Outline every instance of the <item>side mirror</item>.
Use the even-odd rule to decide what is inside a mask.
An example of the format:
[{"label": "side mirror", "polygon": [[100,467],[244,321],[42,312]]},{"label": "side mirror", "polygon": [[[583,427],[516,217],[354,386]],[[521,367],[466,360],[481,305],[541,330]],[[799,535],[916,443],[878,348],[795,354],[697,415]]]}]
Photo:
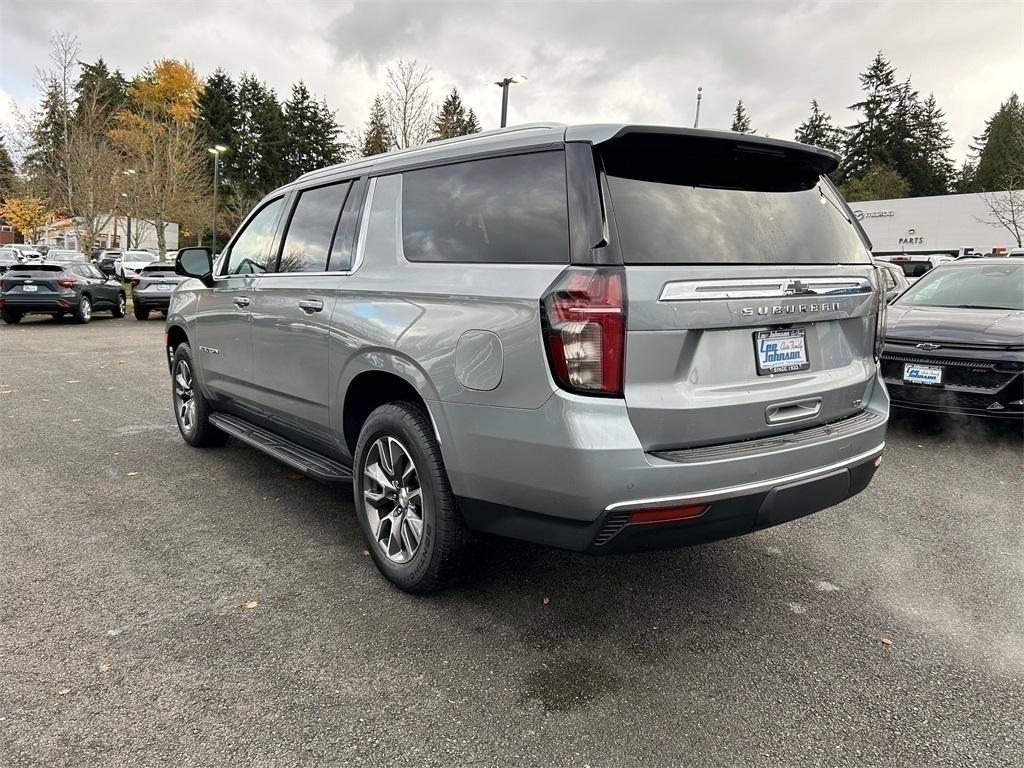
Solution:
[{"label": "side mirror", "polygon": [[196,278],[206,283],[212,278],[212,253],[210,249],[205,247],[190,247],[178,250],[175,260],[175,274],[182,276]]}]

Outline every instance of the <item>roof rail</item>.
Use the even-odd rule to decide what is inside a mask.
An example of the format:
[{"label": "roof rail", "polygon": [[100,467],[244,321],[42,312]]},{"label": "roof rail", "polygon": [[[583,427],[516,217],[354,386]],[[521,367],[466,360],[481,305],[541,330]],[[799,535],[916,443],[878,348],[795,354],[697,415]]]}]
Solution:
[{"label": "roof rail", "polygon": [[435,141],[413,147],[378,154],[310,171],[299,177],[296,181],[302,181],[342,170],[351,170],[375,164],[382,160],[397,157],[413,156],[420,153],[455,144],[463,144],[493,137],[497,135],[506,135],[526,131],[549,130],[567,127],[563,124],[539,122],[489,130],[443,140]]}]

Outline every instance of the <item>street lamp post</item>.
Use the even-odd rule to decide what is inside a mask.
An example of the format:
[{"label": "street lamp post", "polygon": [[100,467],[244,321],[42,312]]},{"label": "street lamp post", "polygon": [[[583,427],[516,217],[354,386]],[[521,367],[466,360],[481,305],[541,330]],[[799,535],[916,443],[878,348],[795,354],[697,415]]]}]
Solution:
[{"label": "street lamp post", "polygon": [[218,249],[216,243],[217,235],[217,216],[218,202],[217,202],[219,182],[219,159],[221,154],[228,150],[225,146],[219,144],[207,150],[214,155],[215,160],[214,165],[213,207],[212,226],[212,252],[215,257]]},{"label": "street lamp post", "polygon": [[502,101],[500,127],[504,128],[507,124],[508,93],[510,84],[522,82],[528,78],[524,75],[521,74],[517,75],[507,76],[494,84],[502,88]]},{"label": "street lamp post", "polygon": [[702,87],[698,86],[697,90],[696,101],[696,111],[695,115],[694,128],[699,128],[699,122],[700,108],[702,96]]},{"label": "street lamp post", "polygon": [[[133,202],[130,196],[126,193],[120,193],[128,199],[128,207],[125,225],[125,243],[127,246],[126,251],[131,249],[131,211]],[[135,168],[130,168],[126,171],[122,171],[131,183],[129,188],[134,190],[135,184]]]}]

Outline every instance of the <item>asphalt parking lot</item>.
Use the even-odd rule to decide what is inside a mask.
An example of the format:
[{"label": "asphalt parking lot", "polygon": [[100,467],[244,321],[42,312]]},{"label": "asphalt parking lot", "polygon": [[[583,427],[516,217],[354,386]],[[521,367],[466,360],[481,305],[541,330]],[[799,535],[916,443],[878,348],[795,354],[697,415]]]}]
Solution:
[{"label": "asphalt parking lot", "polygon": [[896,420],[880,472],[866,493],[832,510],[756,535],[699,548],[650,555],[594,558],[499,541],[484,543],[466,585],[427,599],[405,595],[383,581],[364,552],[348,489],[324,487],[236,442],[207,452],[186,447],[175,430],[162,348],[163,323],[97,317],[86,327],[34,317],[0,332],[0,765],[183,765],[696,766],[1020,766],[1024,748],[1024,460],[1019,432],[982,425]]}]

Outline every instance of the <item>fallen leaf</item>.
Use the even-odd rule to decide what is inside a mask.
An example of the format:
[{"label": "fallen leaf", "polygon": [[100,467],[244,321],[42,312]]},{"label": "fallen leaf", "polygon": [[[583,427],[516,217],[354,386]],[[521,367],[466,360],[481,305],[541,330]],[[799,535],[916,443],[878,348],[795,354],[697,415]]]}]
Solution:
[{"label": "fallen leaf", "polygon": [[290,477],[290,479],[295,480],[301,480],[303,477],[303,475],[299,473],[293,473]]},{"label": "fallen leaf", "polygon": [[547,596],[542,597],[542,601],[544,605],[548,605],[550,602],[550,598]]},{"label": "fallen leaf", "polygon": [[65,689],[60,689],[57,693],[62,696],[67,694],[70,693],[71,689],[69,688],[63,688]]},{"label": "fallen leaf", "polygon": [[370,552],[366,549],[363,549],[362,551],[362,555],[367,556],[369,556]]},{"label": "fallen leaf", "polygon": [[258,605],[258,601],[252,600],[250,600],[243,605],[247,609],[253,609],[257,607]]},{"label": "fallen leaf", "polygon": [[80,380],[66,380],[65,384],[66,383],[72,384],[75,383],[80,383]]},{"label": "fallen leaf", "polygon": [[889,646],[893,644],[893,641],[891,637],[886,636],[882,636],[880,639],[882,644]]},{"label": "fallen leaf", "polygon": [[80,418],[74,418],[76,419],[71,419],[72,424],[73,423],[82,421],[81,420]]},{"label": "fallen leaf", "polygon": [[102,672],[106,672],[110,670],[110,665],[105,663],[99,666],[99,670]]},{"label": "fallen leaf", "polygon": [[138,472],[129,472],[128,471],[127,476],[136,476],[140,473]]},{"label": "fallen leaf", "polygon": [[652,631],[656,631],[658,630],[658,626],[656,625],[652,625],[651,629]]},{"label": "fallen leaf", "polygon": [[125,360],[119,360],[118,359],[117,364],[121,365],[125,364]]}]

